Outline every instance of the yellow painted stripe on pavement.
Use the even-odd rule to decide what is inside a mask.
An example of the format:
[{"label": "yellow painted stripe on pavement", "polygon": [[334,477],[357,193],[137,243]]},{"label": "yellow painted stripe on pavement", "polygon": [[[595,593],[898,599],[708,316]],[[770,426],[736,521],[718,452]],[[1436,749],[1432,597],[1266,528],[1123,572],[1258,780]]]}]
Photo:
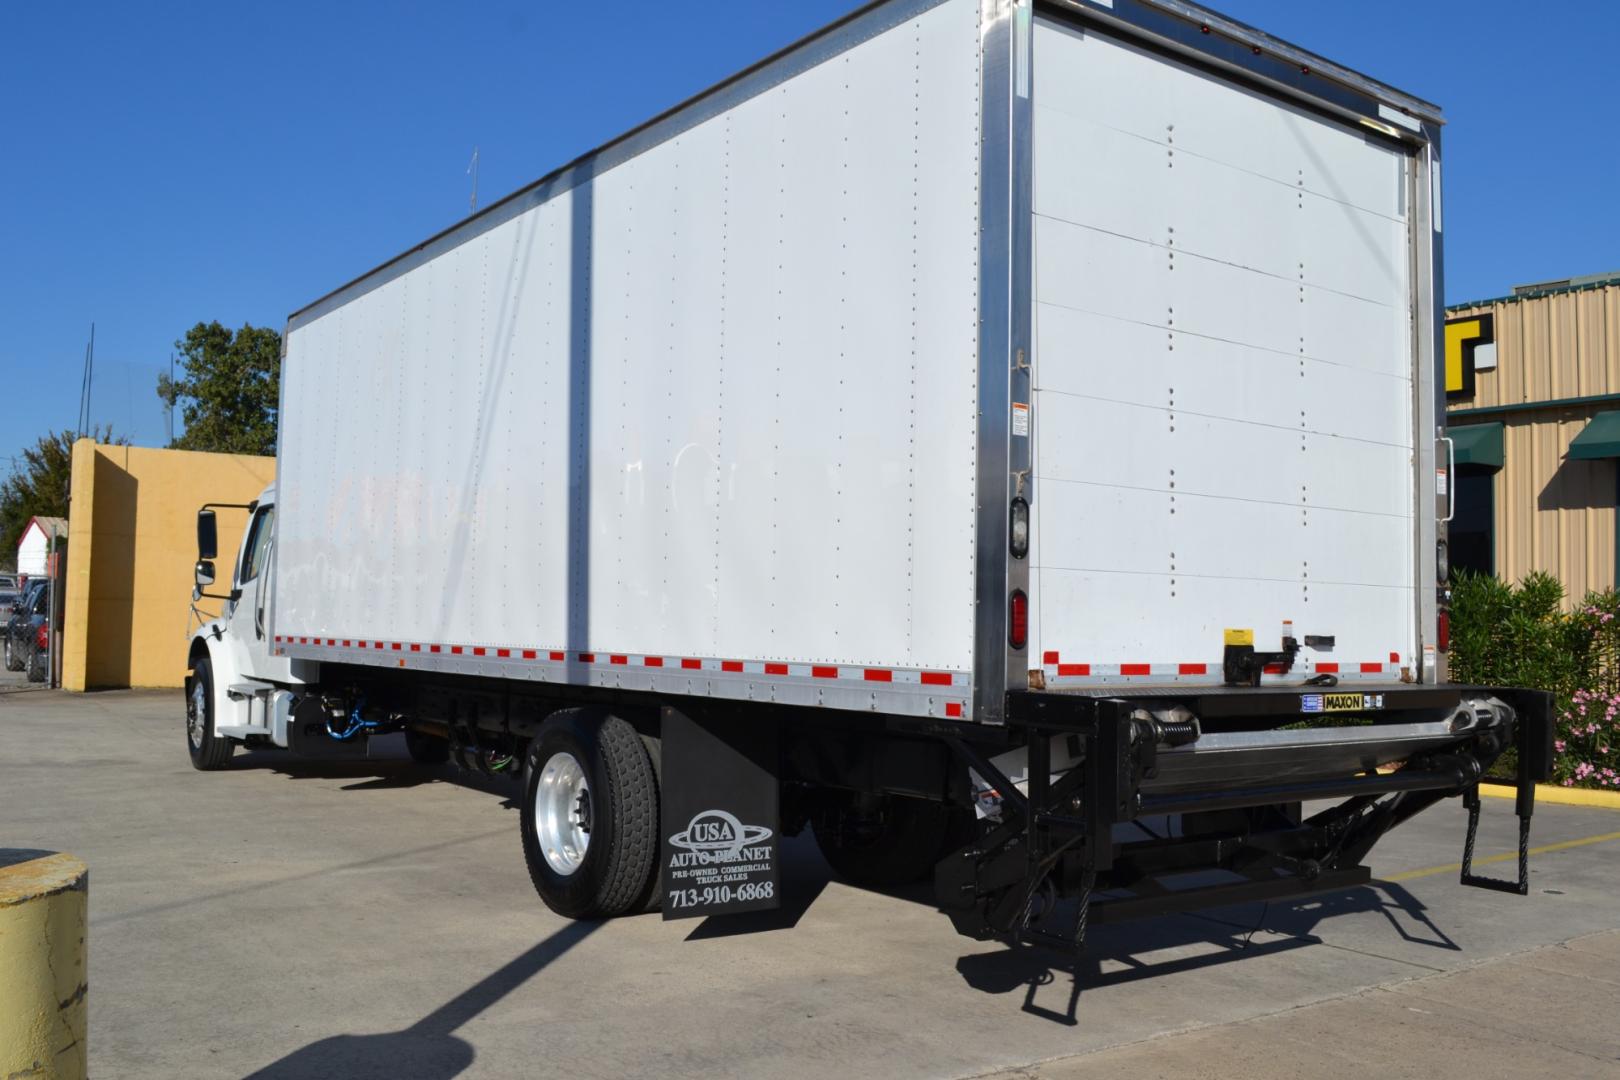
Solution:
[{"label": "yellow painted stripe on pavement", "polygon": [[[1583,838],[1558,842],[1530,848],[1528,853],[1533,856],[1576,848],[1584,846],[1620,840],[1620,831]],[[1394,883],[1418,879],[1441,874],[1460,874],[1461,863],[1454,863],[1379,877],[1381,881]],[[1517,852],[1509,852],[1475,859],[1473,863],[1474,867],[1517,859]]]},{"label": "yellow painted stripe on pavement", "polygon": [[[1620,791],[1583,788],[1566,788],[1559,785],[1539,784],[1535,786],[1537,803],[1581,806],[1620,810]],[[1481,783],[1480,790],[1481,795],[1500,798],[1516,798],[1517,788],[1510,784]]]}]

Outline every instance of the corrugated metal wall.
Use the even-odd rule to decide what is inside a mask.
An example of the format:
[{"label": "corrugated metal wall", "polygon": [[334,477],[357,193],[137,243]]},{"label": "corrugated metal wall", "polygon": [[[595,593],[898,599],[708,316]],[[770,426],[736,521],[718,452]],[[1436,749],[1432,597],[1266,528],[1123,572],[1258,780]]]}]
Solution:
[{"label": "corrugated metal wall", "polygon": [[1599,407],[1513,415],[1505,418],[1504,466],[1495,479],[1495,539],[1497,575],[1515,582],[1532,570],[1543,570],[1559,576],[1573,602],[1593,590],[1607,589],[1615,585],[1616,467],[1613,461],[1565,461],[1568,446]]},{"label": "corrugated metal wall", "polygon": [[1475,393],[1471,399],[1450,402],[1452,409],[1478,408],[1620,392],[1620,284],[1519,300],[1509,299],[1474,307],[1448,310],[1447,319],[1494,312],[1498,357],[1497,369],[1477,372]]},{"label": "corrugated metal wall", "polygon": [[[1504,423],[1504,466],[1495,479],[1495,557],[1498,576],[1515,582],[1534,569],[1553,573],[1563,581],[1572,604],[1589,591],[1616,586],[1617,462],[1567,460],[1568,446],[1597,412],[1620,409],[1620,400],[1574,406],[1530,408],[1483,416],[1457,416],[1453,423]],[[1452,412],[1620,393],[1620,284],[1453,309],[1447,317],[1494,313],[1498,360],[1496,369],[1477,372],[1474,396],[1450,402]]]}]

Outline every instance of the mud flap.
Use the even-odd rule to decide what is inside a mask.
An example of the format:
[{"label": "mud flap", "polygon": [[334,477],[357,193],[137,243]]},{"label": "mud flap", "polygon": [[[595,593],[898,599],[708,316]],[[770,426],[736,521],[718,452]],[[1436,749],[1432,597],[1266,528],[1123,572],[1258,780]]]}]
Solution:
[{"label": "mud flap", "polygon": [[661,729],[663,918],[669,920],[778,908],[781,903],[778,744],[775,725],[767,722],[692,717],[672,708],[663,708]]}]

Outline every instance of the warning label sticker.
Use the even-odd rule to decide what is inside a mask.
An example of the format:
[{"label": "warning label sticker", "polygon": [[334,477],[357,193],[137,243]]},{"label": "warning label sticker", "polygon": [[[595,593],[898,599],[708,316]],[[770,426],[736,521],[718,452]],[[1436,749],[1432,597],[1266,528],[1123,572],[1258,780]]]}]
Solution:
[{"label": "warning label sticker", "polygon": [[1012,435],[1022,437],[1028,437],[1030,424],[1029,418],[1030,412],[1028,403],[1013,403],[1012,408]]}]

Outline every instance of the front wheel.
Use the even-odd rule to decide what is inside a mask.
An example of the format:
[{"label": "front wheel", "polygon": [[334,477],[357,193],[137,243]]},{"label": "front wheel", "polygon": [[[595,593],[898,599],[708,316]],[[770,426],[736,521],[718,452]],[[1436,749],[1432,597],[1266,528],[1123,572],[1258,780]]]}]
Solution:
[{"label": "front wheel", "polygon": [[24,664],[20,652],[15,648],[9,634],[4,641],[4,665],[7,671],[23,671]]},{"label": "front wheel", "polygon": [[187,699],[186,722],[189,756],[194,767],[203,771],[212,771],[224,768],[233,754],[234,747],[230,740],[216,735],[213,683],[211,663],[207,658],[201,658],[194,664],[191,684]]},{"label": "front wheel", "polygon": [[623,719],[584,710],[570,710],[548,717],[531,743],[521,820],[523,850],[532,882],[546,905],[558,914],[577,919],[611,917],[642,908],[658,862],[658,784],[646,746],[631,725]]}]

